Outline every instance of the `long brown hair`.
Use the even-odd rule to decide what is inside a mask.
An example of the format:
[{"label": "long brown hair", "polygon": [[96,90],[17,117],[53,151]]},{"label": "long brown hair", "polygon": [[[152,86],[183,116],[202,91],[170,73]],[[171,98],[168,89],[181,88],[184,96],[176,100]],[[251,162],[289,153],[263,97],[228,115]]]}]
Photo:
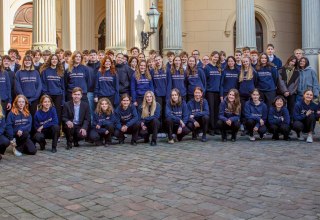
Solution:
[{"label": "long brown hair", "polygon": [[4,71],[3,58],[0,54],[1,63],[0,68],[0,72],[3,72]]},{"label": "long brown hair", "polygon": [[256,70],[261,70],[262,66],[263,67],[261,62],[262,56],[266,56],[267,61],[266,66],[267,67],[270,69],[275,66],[270,62],[268,55],[265,53],[261,53],[259,56],[257,65],[256,66]]},{"label": "long brown hair", "polygon": [[148,67],[147,64],[146,60],[142,60],[138,63],[138,67],[135,73],[136,80],[140,80],[142,74],[140,70],[140,65],[143,63],[145,63],[146,67],[145,73],[144,73],[146,78],[150,80],[152,80],[152,78]]},{"label": "long brown hair", "polygon": [[31,61],[31,66],[30,70],[35,70],[34,66],[33,59],[30,55],[27,55],[23,58],[21,68],[20,70],[26,70],[26,67],[24,63],[26,61]]},{"label": "long brown hair", "polygon": [[210,59],[212,64],[212,57],[216,55],[220,56],[219,57],[218,60],[216,64],[216,68],[217,67],[219,72],[221,73],[222,71],[221,65],[220,54],[218,51],[213,51],[210,55]]},{"label": "long brown hair", "polygon": [[[171,106],[180,106],[182,103],[182,98],[179,90],[175,88],[171,90],[170,97],[170,102]],[[173,102],[172,97],[171,97],[173,92],[176,92],[178,96],[178,101],[177,103]]]},{"label": "long brown hair", "polygon": [[[237,89],[230,89],[227,96],[226,101],[228,109],[228,111],[233,113],[237,115],[240,115],[241,111],[241,106],[240,97],[239,93]],[[228,97],[231,92],[233,92],[235,97],[235,99],[233,103],[230,102],[228,98]]]},{"label": "long brown hair", "polygon": [[[193,76],[197,74],[198,71],[196,62],[196,58],[194,56],[190,56],[188,59],[188,63],[186,71],[187,76],[192,75],[193,75]],[[194,67],[190,67],[189,62],[190,59],[194,59],[195,63],[195,66]]]},{"label": "long brown hair", "polygon": [[51,106],[49,107],[53,107],[53,105],[54,107],[53,102],[50,96],[48,95],[42,95],[39,102],[38,109],[39,110],[43,110],[43,103],[46,98],[48,98],[50,101],[51,102]]},{"label": "long brown hair", "polygon": [[[171,74],[175,74],[177,66],[176,68],[176,66],[174,62],[177,58],[179,58],[181,62],[181,58],[178,56],[176,56],[173,60],[173,62],[171,66],[171,71],[170,69],[171,73]],[[184,70],[182,66],[182,61],[179,68],[180,75],[183,75],[184,74]]]},{"label": "long brown hair", "polygon": [[195,87],[194,92],[194,94],[196,90],[197,90],[201,91],[202,95],[200,101],[200,111],[203,111],[203,89],[200,87]]},{"label": "long brown hair", "polygon": [[[110,115],[112,114],[114,110],[112,105],[109,99],[107,98],[102,98],[98,100],[97,106],[95,111],[98,115],[102,115],[104,112],[106,115]],[[108,107],[105,112],[102,110],[101,106],[103,101],[105,101],[107,103]]]},{"label": "long brown hair", "polygon": [[99,70],[103,76],[105,74],[106,70],[105,64],[107,60],[109,60],[111,64],[110,69],[111,74],[114,75],[116,74],[116,69],[113,61],[109,56],[105,56],[101,62],[100,68]]},{"label": "long brown hair", "polygon": [[83,64],[84,60],[83,58],[83,54],[79,51],[74,51],[70,59],[68,65],[69,63],[68,71],[71,72],[72,72],[72,71],[74,67],[75,60],[75,56],[79,54],[81,55],[81,59],[80,64]]},{"label": "long brown hair", "polygon": [[29,103],[27,98],[23,95],[17,95],[12,105],[12,107],[11,111],[14,115],[18,115],[19,114],[19,110],[18,105],[17,103],[19,98],[21,98],[25,100],[25,105],[22,111],[22,114],[26,117],[27,117],[31,114],[30,113],[28,109],[29,109]]},{"label": "long brown hair", "polygon": [[162,59],[163,59],[161,55],[158,55],[154,58],[157,59],[155,58],[160,57],[162,61],[162,63],[161,67],[159,67],[156,65],[155,64],[154,72],[155,74],[159,74],[159,70],[163,69],[162,70],[166,73],[166,68],[164,64]]},{"label": "long brown hair", "polygon": [[51,54],[53,55],[50,55],[46,63],[43,64],[40,69],[40,74],[42,74],[47,68],[51,67],[51,61],[53,57],[56,57],[58,61],[56,68],[57,74],[58,76],[63,77],[64,73],[64,69],[61,62],[60,61],[57,55],[55,54]]}]

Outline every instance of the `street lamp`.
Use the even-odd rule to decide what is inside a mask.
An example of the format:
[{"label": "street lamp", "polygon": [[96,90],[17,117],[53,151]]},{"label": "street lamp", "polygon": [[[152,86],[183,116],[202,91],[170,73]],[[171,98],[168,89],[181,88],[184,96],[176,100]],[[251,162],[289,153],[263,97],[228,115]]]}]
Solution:
[{"label": "street lamp", "polygon": [[142,31],[141,33],[142,41],[142,52],[148,47],[149,43],[149,39],[151,35],[155,33],[158,27],[158,23],[160,15],[159,11],[158,11],[156,6],[152,3],[150,10],[147,14],[150,26],[151,32],[146,32]]}]

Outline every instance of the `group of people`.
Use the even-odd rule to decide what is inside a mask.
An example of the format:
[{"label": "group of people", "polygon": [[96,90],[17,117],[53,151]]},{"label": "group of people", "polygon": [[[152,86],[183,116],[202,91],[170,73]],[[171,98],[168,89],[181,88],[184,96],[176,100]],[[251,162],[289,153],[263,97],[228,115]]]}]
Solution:
[{"label": "group of people", "polygon": [[313,100],[319,96],[319,85],[316,71],[310,67],[308,59],[304,57],[302,49],[296,49],[284,65],[274,53],[274,46],[269,44],[264,54],[246,47],[241,50],[236,50],[234,56],[227,56],[224,51],[213,51],[209,56],[205,55],[200,60],[200,51],[194,50],[190,56],[184,51],[177,55],[171,51],[166,54],[168,62],[163,63],[163,57],[150,50],[148,58],[136,47],[131,48],[130,56],[112,51],[66,51],[58,48],[53,54],[49,51],[27,51],[20,65],[17,58],[19,52],[13,48],[8,51],[8,55],[0,56],[0,95],[1,101],[0,122],[0,157],[11,143],[15,156],[37,153],[36,142],[41,150],[45,149],[47,139],[52,139],[52,152],[56,153],[61,127],[67,141],[66,149],[79,146],[79,141],[85,139],[98,145],[108,146],[114,142],[123,143],[128,133],[132,135],[131,144],[136,145],[139,137],[152,146],[157,145],[157,138],[167,133],[168,143],[172,144],[176,141],[181,141],[185,135],[192,133],[192,139],[196,140],[200,136],[200,141],[207,142],[207,134],[221,134],[222,141],[227,141],[228,134],[231,134],[231,141],[236,141],[238,131],[241,130],[241,135],[248,134],[251,141],[255,140],[255,131],[262,139],[267,131],[273,134],[272,138],[277,141],[281,133],[285,140],[290,140],[291,128],[295,131],[298,139],[304,140],[303,133],[307,134],[307,143],[313,142],[313,132],[320,112],[320,108]]}]

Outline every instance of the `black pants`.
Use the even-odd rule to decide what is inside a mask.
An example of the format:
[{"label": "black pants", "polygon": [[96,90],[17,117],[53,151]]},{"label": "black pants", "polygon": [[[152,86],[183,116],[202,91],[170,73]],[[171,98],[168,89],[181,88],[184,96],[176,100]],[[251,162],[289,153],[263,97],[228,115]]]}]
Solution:
[{"label": "black pants", "polygon": [[158,102],[161,106],[161,110],[160,125],[161,123],[160,129],[160,133],[161,131],[164,132],[166,131],[165,126],[165,116],[166,102],[166,98],[165,96],[159,97],[161,96],[156,96],[156,102]]},{"label": "black pants", "polygon": [[[65,124],[64,127],[64,132],[66,136],[67,142],[71,143],[73,142],[77,142],[84,139],[85,138],[87,137],[83,135],[80,132],[81,126],[73,124],[75,125],[71,128],[67,128],[69,127]],[[88,131],[87,132],[88,134]]]},{"label": "black pants", "polygon": [[5,153],[6,149],[10,144],[10,142],[8,138],[3,135],[0,135],[0,156],[1,154],[3,155]]},{"label": "black pants", "polygon": [[29,133],[25,132],[23,132],[23,133],[20,137],[16,135],[14,136],[16,139],[16,145],[17,143],[16,149],[20,152],[30,155],[35,155],[37,151],[37,150],[34,144],[29,137]]},{"label": "black pants", "polygon": [[[111,137],[114,133],[115,127],[110,125],[111,126],[106,126],[99,128],[101,129],[92,128],[89,135],[90,139],[96,143],[105,140],[106,143],[111,143]],[[108,131],[110,132],[107,134],[105,134],[107,130]]]},{"label": "black pants", "polygon": [[268,109],[272,106],[272,102],[273,102],[276,96],[276,91],[271,91],[267,92],[261,92],[261,96],[268,108]]},{"label": "black pants", "polygon": [[274,138],[278,139],[279,138],[279,134],[283,134],[285,140],[289,138],[290,130],[290,126],[287,124],[283,123],[278,125],[276,124],[269,124],[269,129],[270,133],[272,133]]},{"label": "black pants", "polygon": [[221,131],[222,138],[225,139],[227,138],[227,131],[231,131],[232,135],[232,138],[236,138],[237,133],[240,127],[240,123],[241,124],[239,121],[235,121],[231,123],[231,126],[227,125],[226,122],[222,121],[223,120],[218,120],[217,124]]},{"label": "black pants", "polygon": [[45,139],[52,139],[52,149],[56,149],[59,136],[60,132],[60,126],[58,125],[54,125],[52,126],[47,128],[43,128],[41,132],[36,132],[36,133],[33,138],[37,143],[45,145],[46,143]]},{"label": "black pants", "polygon": [[300,132],[306,132],[308,133],[313,131],[315,119],[314,115],[309,115],[304,119],[300,121],[294,121],[293,124],[293,130],[298,134],[296,135],[300,136]]},{"label": "black pants", "polygon": [[180,126],[180,124],[178,123],[172,122],[174,121],[170,119],[166,119],[165,123],[166,123],[168,131],[168,139],[171,140],[173,139],[173,134],[174,132],[177,136],[178,141],[181,141],[183,137],[187,135],[190,131],[187,126],[186,126],[182,128],[182,132],[181,134],[177,134],[177,131]]},{"label": "black pants", "polygon": [[292,118],[294,110],[294,109],[296,102],[296,94],[292,94],[294,95],[288,95],[290,96],[286,97],[287,101],[287,106],[289,113]]},{"label": "black pants", "polygon": [[149,137],[152,133],[152,141],[157,141],[157,137],[160,126],[160,121],[157,119],[153,119],[152,121],[144,123],[147,128],[146,130],[142,130],[140,125],[140,134],[146,139],[144,140],[149,140]]},{"label": "black pants", "polygon": [[8,101],[7,100],[5,101],[1,100],[1,104],[4,116],[6,116],[8,114],[7,107]]},{"label": "black pants", "polygon": [[139,123],[137,123],[127,128],[127,131],[125,133],[118,129],[115,130],[115,136],[120,139],[119,140],[120,142],[125,140],[123,139],[125,139],[124,134],[131,134],[132,136],[131,142],[133,141],[137,141],[139,132],[139,125],[140,127]]},{"label": "black pants", "polygon": [[213,129],[217,129],[217,125],[219,110],[220,100],[220,96],[218,92],[207,92],[206,94],[206,98],[208,102],[210,114],[210,128]]},{"label": "black pants", "polygon": [[244,112],[246,102],[250,99],[250,96],[240,96],[241,108],[241,116],[240,120],[242,124],[243,123],[245,122],[245,110]]},{"label": "black pants", "polygon": [[[257,123],[256,121],[251,119],[247,119],[245,123],[245,124],[250,136],[253,136],[253,132],[255,132],[253,130]],[[267,131],[266,125],[261,126],[261,124],[258,129],[258,134],[259,132],[260,137],[264,137],[263,136]]]},{"label": "black pants", "polygon": [[[83,101],[89,104],[88,98],[87,97],[87,93],[82,93],[82,96],[81,101]],[[72,97],[72,92],[67,92],[67,101],[69,101],[73,100]]]},{"label": "black pants", "polygon": [[58,118],[58,122],[60,122],[57,124],[61,125],[62,109],[62,107],[63,95],[50,95],[51,98],[56,109]]},{"label": "black pants", "polygon": [[194,120],[198,122],[200,124],[200,128],[195,128],[194,123],[195,122],[190,121],[187,123],[187,127],[193,132],[198,132],[195,130],[201,129],[203,134],[203,135],[207,135],[206,134],[208,130],[209,122],[210,119],[209,116],[201,116],[203,117],[194,118]]},{"label": "black pants", "polygon": [[142,104],[144,96],[143,98],[143,96],[141,97],[137,96],[136,99],[137,104],[138,102],[138,106],[140,106]]}]

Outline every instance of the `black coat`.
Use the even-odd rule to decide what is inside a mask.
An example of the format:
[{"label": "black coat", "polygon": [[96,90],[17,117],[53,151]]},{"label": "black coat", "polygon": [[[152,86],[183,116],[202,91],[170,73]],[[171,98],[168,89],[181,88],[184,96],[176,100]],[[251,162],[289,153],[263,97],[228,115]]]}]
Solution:
[{"label": "black coat", "polygon": [[[80,105],[79,120],[79,126],[84,129],[87,130],[88,130],[90,123],[90,112],[89,105],[85,102],[81,101]],[[73,101],[69,101],[64,104],[62,118],[63,123],[65,123],[68,121],[69,121],[73,122],[74,116],[74,105]]]}]

